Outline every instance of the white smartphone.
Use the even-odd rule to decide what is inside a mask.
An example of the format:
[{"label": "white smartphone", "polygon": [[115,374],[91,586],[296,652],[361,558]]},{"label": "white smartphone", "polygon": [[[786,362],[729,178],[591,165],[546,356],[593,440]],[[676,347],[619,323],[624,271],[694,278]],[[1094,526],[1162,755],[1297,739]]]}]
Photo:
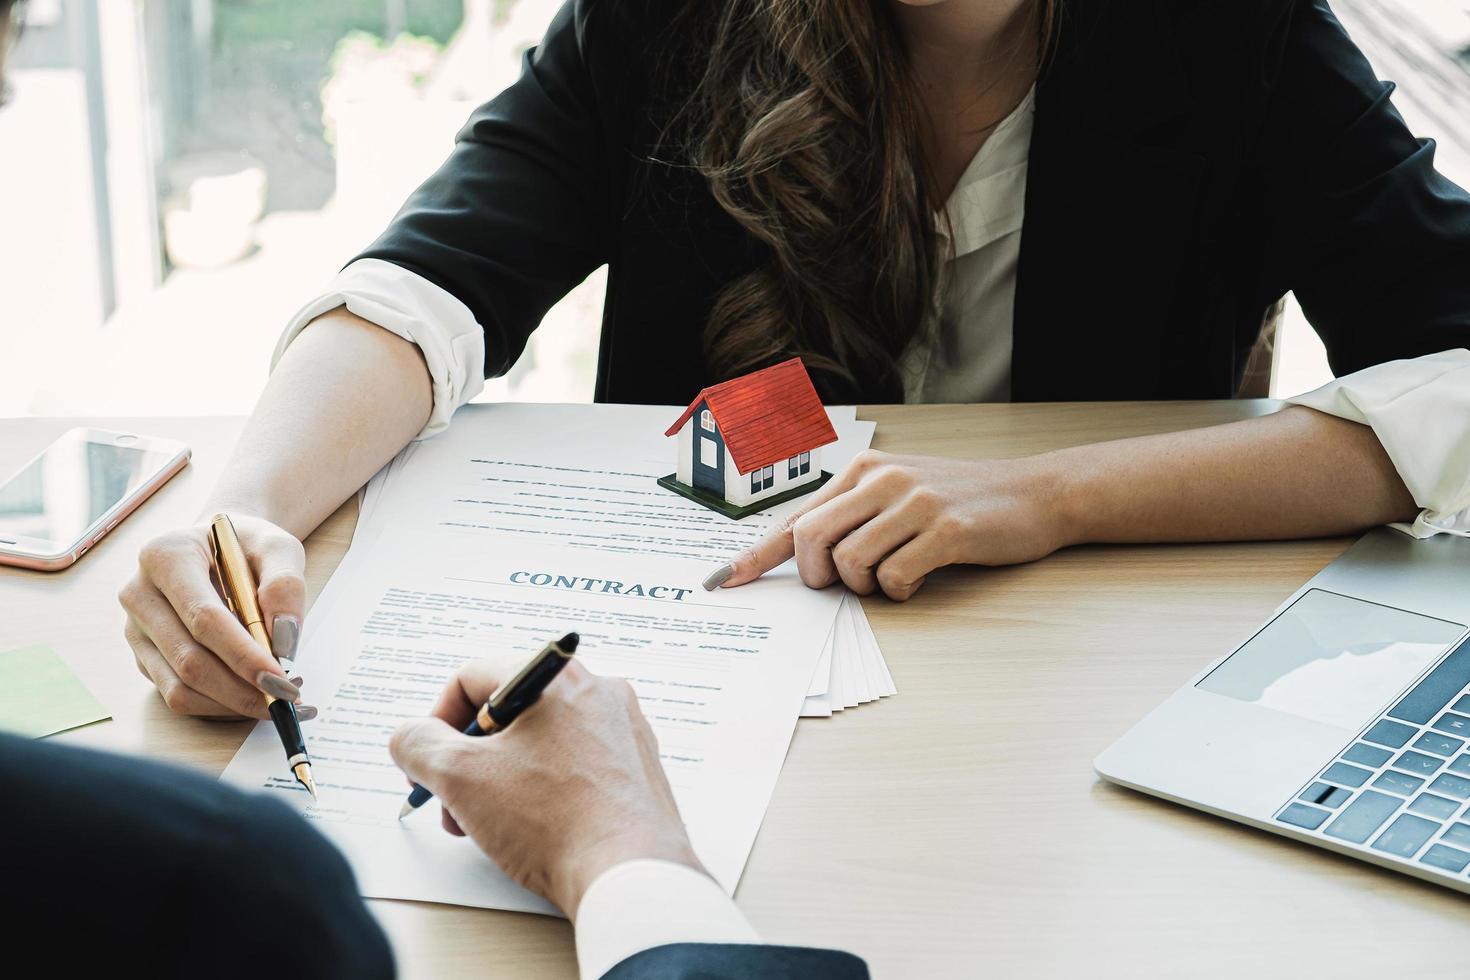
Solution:
[{"label": "white smartphone", "polygon": [[93,428],[71,428],[0,486],[0,563],[48,571],[68,567],[189,462],[190,450],[182,442]]}]

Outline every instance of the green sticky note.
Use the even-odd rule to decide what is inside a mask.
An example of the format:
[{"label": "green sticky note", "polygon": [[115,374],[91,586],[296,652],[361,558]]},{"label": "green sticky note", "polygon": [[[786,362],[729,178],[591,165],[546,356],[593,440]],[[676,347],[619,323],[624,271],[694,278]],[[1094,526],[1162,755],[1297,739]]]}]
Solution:
[{"label": "green sticky note", "polygon": [[0,653],[0,729],[27,737],[41,737],[111,718],[109,712],[97,701],[65,663],[49,647],[35,646],[27,648]]}]

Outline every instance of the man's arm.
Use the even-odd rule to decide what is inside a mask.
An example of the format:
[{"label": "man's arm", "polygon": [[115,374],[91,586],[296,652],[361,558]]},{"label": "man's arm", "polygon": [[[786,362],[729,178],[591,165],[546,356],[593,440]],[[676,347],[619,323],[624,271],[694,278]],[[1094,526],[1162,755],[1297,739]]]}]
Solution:
[{"label": "man's arm", "polygon": [[657,743],[630,685],[620,679],[596,677],[574,661],[518,721],[494,738],[471,738],[460,733],[482,702],[520,666],[514,659],[478,662],[461,669],[439,699],[431,718],[401,725],[389,744],[394,759],[414,782],[435,792],[447,831],[467,835],[514,880],[549,899],[575,922],[582,980],[605,976],[622,980],[717,980],[724,977],[811,977],[820,980],[855,980],[868,976],[861,959],[833,951],[764,946],[724,890],[708,876],[693,851],[659,758]]},{"label": "man's arm", "polygon": [[394,976],[393,956],[385,936],[358,896],[355,880],[340,853],[279,801],[240,792],[178,767],[0,735],[0,781],[7,799],[0,813],[0,877],[6,882],[5,933],[32,953],[48,975],[206,976],[220,978],[269,976],[277,968],[290,975],[367,980]]}]

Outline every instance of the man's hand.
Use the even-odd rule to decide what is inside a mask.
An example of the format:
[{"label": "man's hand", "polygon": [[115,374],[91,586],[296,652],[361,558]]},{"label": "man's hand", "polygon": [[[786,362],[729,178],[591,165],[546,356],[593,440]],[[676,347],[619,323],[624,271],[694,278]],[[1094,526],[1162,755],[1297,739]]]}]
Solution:
[{"label": "man's hand", "polygon": [[693,852],[660,762],[655,736],[640,711],[635,693],[624,680],[597,677],[574,660],[549,686],[539,700],[499,735],[471,738],[460,733],[495,689],[511,677],[520,664],[512,659],[477,662],[461,669],[442,695],[430,719],[405,723],[393,736],[389,751],[408,777],[433,792],[442,803],[445,829],[468,835],[514,880],[547,898],[573,918],[586,889],[599,874],[620,862],[642,857],[669,860],[704,871]]}]

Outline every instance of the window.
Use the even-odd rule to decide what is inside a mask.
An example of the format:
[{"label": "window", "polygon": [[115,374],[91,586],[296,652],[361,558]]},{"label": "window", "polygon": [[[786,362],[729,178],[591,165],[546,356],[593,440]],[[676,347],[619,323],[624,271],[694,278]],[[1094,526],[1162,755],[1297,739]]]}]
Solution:
[{"label": "window", "polygon": [[711,412],[707,409],[701,411],[701,426],[705,431],[712,432],[716,431]]},{"label": "window", "polygon": [[[5,62],[16,100],[0,113],[0,361],[7,366],[20,356],[10,336],[20,323],[61,323],[66,330],[30,330],[23,351],[38,370],[8,373],[0,390],[0,417],[23,416],[41,404],[65,414],[244,415],[259,396],[264,372],[224,372],[210,384],[180,387],[170,380],[196,373],[210,358],[227,357],[254,365],[266,363],[290,312],[319,294],[350,255],[338,242],[362,242],[376,235],[408,194],[437,168],[468,114],[518,74],[523,50],[537,44],[560,3],[553,0],[372,0],[323,4],[284,0],[165,0],[155,3],[30,0],[25,33]],[[606,272],[601,270],[547,314],[556,344],[534,335],[515,371],[485,385],[484,400],[589,402],[594,389],[595,357]],[[192,347],[177,341],[199,317],[206,294],[221,307],[222,320]],[[493,11],[495,25],[466,22],[466,9]]]},{"label": "window", "polygon": [[803,475],[808,473],[810,469],[810,452],[804,452],[788,459],[788,479],[794,479],[799,475]]},{"label": "window", "polygon": [[751,493],[757,493],[770,488],[774,482],[774,465],[751,471]]},{"label": "window", "polygon": [[807,474],[810,470],[810,452],[804,452],[799,455],[799,474]]},{"label": "window", "polygon": [[713,440],[701,437],[698,438],[700,446],[700,461],[702,465],[712,468],[717,468],[716,444]]}]

